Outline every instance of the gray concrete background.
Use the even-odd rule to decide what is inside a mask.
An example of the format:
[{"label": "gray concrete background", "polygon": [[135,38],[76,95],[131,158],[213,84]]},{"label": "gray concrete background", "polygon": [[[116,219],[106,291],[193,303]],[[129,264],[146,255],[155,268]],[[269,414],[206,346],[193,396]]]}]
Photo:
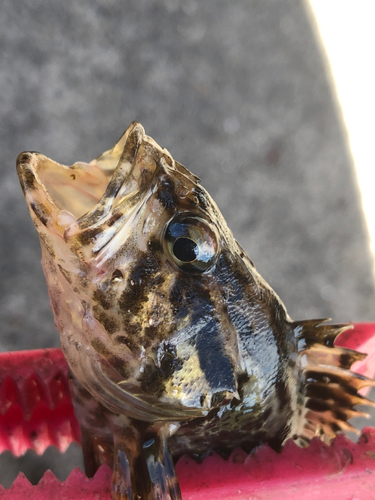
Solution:
[{"label": "gray concrete background", "polygon": [[373,303],[375,297],[371,258],[354,173],[341,120],[322,55],[305,6],[302,0],[220,0],[201,2],[193,0],[66,0],[62,2],[48,0],[2,0],[0,7],[0,143],[1,150],[0,207],[0,317],[1,323],[0,350],[30,349],[58,345],[41,267],[39,243],[16,176],[15,159],[22,150],[37,150],[64,164],[90,160],[112,146],[132,120],[139,120],[152,137],[201,178],[202,182],[217,202],[234,233],[254,261],[260,271],[281,296],[293,318],[331,317],[336,321],[374,321]]}]

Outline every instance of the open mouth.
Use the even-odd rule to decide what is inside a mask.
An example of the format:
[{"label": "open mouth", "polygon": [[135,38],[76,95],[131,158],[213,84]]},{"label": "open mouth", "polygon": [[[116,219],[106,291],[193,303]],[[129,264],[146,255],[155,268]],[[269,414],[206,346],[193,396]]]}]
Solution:
[{"label": "open mouth", "polygon": [[53,225],[63,230],[75,223],[82,229],[96,224],[110,213],[114,206],[120,204],[140,187],[140,176],[145,169],[133,167],[139,163],[137,156],[145,136],[143,128],[140,124],[132,124],[114,147],[89,163],[78,162],[70,167],[57,163],[41,154],[32,152],[21,153],[17,160],[17,171],[27,200],[31,209],[42,224],[46,226]]},{"label": "open mouth", "polygon": [[161,179],[164,174],[171,172],[180,179],[175,186],[179,194],[181,207],[185,204],[188,209],[194,198],[194,187],[200,180],[179,163],[174,161],[168,152],[159,146],[153,139],[146,135],[141,124],[133,122],[114,147],[89,163],[78,162],[69,167],[56,162],[39,153],[33,152],[22,152],[17,159],[17,169],[21,184],[35,225],[43,231],[43,226],[67,241],[81,235],[80,242],[93,242],[98,234],[106,232],[101,239],[101,244],[95,246],[97,252],[120,228],[121,224],[133,214],[152,192],[158,178],[163,189]]}]

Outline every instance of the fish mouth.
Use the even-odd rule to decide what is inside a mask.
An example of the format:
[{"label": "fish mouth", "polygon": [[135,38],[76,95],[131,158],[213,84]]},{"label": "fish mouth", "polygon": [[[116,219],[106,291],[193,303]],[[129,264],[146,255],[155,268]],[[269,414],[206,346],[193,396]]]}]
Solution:
[{"label": "fish mouth", "polygon": [[[96,234],[100,233],[130,212],[145,196],[150,189],[155,172],[162,156],[169,156],[168,152],[160,148],[150,137],[146,136],[143,127],[138,122],[133,122],[114,147],[89,163],[78,162],[69,167],[58,163],[37,152],[24,152],[17,157],[17,172],[34,222],[37,227],[44,226],[63,237],[66,241],[80,235],[80,241],[90,243],[90,238],[83,238],[83,233],[96,229]],[[109,231],[113,237],[114,228]],[[155,156],[155,151],[161,153]]]},{"label": "fish mouth", "polygon": [[108,173],[91,163],[77,163],[70,167],[58,163],[37,152],[24,152],[17,157],[17,170],[25,195],[30,203],[35,205],[34,212],[44,225],[41,208],[44,208],[44,218],[55,211],[65,212],[66,216],[70,215],[71,220],[77,220],[95,206],[102,197],[109,182]]}]

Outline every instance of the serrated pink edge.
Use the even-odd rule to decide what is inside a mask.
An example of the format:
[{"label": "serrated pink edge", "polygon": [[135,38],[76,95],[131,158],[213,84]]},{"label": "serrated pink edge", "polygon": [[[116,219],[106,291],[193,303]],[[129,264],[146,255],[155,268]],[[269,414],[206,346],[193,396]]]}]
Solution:
[{"label": "serrated pink edge", "polygon": [[[182,457],[178,462],[176,468],[180,481],[183,499],[196,500],[271,500],[283,498],[290,500],[316,500],[326,498],[330,500],[375,500],[375,429],[367,427],[356,444],[341,434],[331,446],[324,445],[319,439],[314,439],[309,447],[305,449],[298,448],[292,441],[288,442],[281,453],[277,453],[267,446],[262,446],[250,455],[239,449],[234,450],[228,460],[224,460],[214,453],[199,464],[189,457]],[[92,479],[87,478],[83,472],[76,468],[64,482],[60,482],[51,471],[47,471],[37,485],[32,485],[21,472],[9,489],[0,488],[0,499],[8,500],[110,500],[111,469],[103,464]]]}]

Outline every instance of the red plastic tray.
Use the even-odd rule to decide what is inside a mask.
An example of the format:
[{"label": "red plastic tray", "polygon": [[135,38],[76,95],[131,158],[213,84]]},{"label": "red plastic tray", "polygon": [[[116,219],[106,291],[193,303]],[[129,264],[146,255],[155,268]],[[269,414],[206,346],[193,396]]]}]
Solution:
[{"label": "red plastic tray", "polygon": [[[314,500],[326,498],[333,500],[375,500],[375,429],[365,428],[358,442],[354,443],[344,436],[338,437],[332,447],[323,444],[315,438],[307,449],[301,449],[289,441],[279,455],[266,446],[257,449],[254,454],[248,455],[241,450],[234,450],[229,460],[225,461],[214,454],[199,465],[187,457],[181,458],[176,467],[184,500],[232,500],[268,500],[283,498],[293,500]],[[0,451],[10,450],[16,455],[22,455],[30,448],[41,454],[49,445],[54,445],[64,452],[71,442],[80,440],[79,426],[75,418],[69,394],[67,378],[67,365],[59,348],[0,354]],[[110,500],[110,486],[111,470],[106,466],[101,466],[94,478],[88,479],[80,469],[75,469],[64,482],[60,482],[49,470],[37,485],[32,486],[21,472],[9,489],[0,488],[0,499],[19,500],[74,500]],[[356,364],[355,370],[372,378],[375,370],[375,324],[356,324],[355,329],[342,333],[337,344],[369,353],[365,360]]]}]

